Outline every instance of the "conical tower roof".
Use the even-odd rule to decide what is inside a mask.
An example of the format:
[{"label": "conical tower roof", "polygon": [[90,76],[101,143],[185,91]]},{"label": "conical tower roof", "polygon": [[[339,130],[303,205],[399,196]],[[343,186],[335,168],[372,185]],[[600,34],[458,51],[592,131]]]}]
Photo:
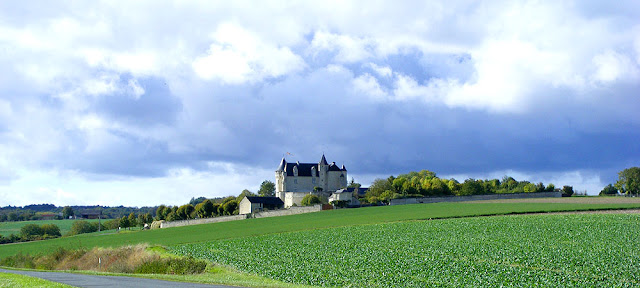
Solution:
[{"label": "conical tower roof", "polygon": [[285,167],[287,163],[284,157],[283,157],[277,170],[275,171],[277,172],[281,171],[285,171]]},{"label": "conical tower roof", "polygon": [[328,163],[326,159],[324,154],[323,154],[321,159],[319,163],[321,165],[328,165]]}]

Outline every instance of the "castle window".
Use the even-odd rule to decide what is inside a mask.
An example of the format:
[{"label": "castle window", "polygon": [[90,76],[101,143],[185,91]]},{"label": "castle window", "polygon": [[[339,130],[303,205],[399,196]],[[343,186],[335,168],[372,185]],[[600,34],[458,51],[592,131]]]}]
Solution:
[{"label": "castle window", "polygon": [[294,184],[297,184],[297,179],[294,179]]},{"label": "castle window", "polygon": [[315,184],[316,182],[316,178],[314,178],[316,177],[312,178],[312,183]]}]

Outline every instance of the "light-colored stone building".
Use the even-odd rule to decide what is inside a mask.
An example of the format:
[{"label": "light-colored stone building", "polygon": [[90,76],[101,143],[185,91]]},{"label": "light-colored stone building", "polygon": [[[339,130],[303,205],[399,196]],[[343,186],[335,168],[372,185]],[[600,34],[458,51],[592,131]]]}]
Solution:
[{"label": "light-colored stone building", "polygon": [[303,163],[297,162],[293,163],[289,163],[283,158],[278,168],[275,172],[276,182],[276,197],[281,198],[286,208],[295,205],[300,205],[303,197],[308,194],[315,193],[327,197],[336,191],[347,186],[347,171],[344,165],[340,168],[333,161],[330,165],[323,154],[319,163]]},{"label": "light-colored stone building", "polygon": [[284,204],[280,198],[274,197],[253,197],[249,196],[242,199],[239,205],[239,214],[247,214],[265,211],[268,210],[274,210],[283,208]]}]

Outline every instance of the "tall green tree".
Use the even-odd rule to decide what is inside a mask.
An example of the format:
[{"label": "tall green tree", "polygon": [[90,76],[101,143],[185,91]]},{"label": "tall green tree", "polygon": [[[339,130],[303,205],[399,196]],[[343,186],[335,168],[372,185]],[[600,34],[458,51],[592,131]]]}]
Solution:
[{"label": "tall green tree", "polygon": [[272,182],[268,180],[266,180],[261,183],[260,188],[258,192],[258,195],[263,196],[261,197],[274,196],[275,194],[275,184]]},{"label": "tall green tree", "polygon": [[640,167],[632,167],[623,170],[618,173],[619,178],[615,185],[615,186],[622,194],[635,195],[640,195]]},{"label": "tall green tree", "polygon": [[617,195],[618,193],[618,189],[611,184],[608,184],[607,186],[603,188],[599,194],[599,195],[603,196],[604,195]]},{"label": "tall green tree", "polygon": [[65,206],[62,211],[64,220],[65,219],[69,219],[69,217],[74,216],[74,212],[72,208],[69,206]]},{"label": "tall green tree", "polygon": [[230,201],[228,201],[221,206],[223,210],[224,215],[234,215],[234,213],[238,208],[238,202],[234,200]]},{"label": "tall green tree", "polygon": [[565,185],[562,189],[562,196],[565,197],[569,197],[573,195],[574,193],[573,187],[572,186]]},{"label": "tall green tree", "polygon": [[137,224],[137,220],[136,215],[132,212],[131,212],[128,217],[129,227],[135,227]]},{"label": "tall green tree", "polygon": [[256,194],[252,192],[247,189],[245,189],[236,197],[235,201],[237,201],[239,203],[245,197],[250,197],[257,196]]}]

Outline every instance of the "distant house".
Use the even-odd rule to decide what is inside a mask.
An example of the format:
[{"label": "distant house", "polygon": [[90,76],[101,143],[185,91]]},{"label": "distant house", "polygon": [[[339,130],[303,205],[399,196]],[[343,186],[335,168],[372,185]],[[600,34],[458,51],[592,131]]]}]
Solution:
[{"label": "distant house", "polygon": [[280,209],[284,207],[284,202],[278,197],[244,197],[239,205],[239,214],[248,214],[261,211],[268,210]]},{"label": "distant house", "polygon": [[79,218],[84,219],[97,219],[101,218],[101,212],[97,211],[84,211],[80,213],[78,213]]},{"label": "distant house", "polygon": [[345,201],[349,205],[359,205],[359,200],[358,202],[357,198],[365,197],[364,196],[369,189],[365,187],[358,187],[356,188],[348,188],[340,189],[333,193],[331,195],[328,199],[329,203],[336,201]]}]

